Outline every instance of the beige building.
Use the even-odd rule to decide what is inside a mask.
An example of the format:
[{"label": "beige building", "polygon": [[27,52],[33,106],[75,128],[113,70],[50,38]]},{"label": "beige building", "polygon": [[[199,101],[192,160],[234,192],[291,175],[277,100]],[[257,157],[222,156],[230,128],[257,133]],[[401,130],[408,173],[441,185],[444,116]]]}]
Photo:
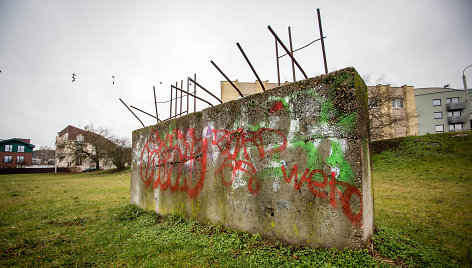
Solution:
[{"label": "beige building", "polygon": [[[239,89],[244,96],[250,95],[263,92],[262,87],[258,81],[254,82],[239,82],[237,79],[236,81],[232,81],[235,86]],[[240,98],[239,94],[228,81],[221,81],[221,99],[224,103],[232,100],[236,100]],[[267,91],[268,90],[278,87],[278,83],[270,83],[267,81],[263,81],[264,87]],[[289,83],[286,82],[280,85]]]},{"label": "beige building", "polygon": [[369,102],[369,114],[371,126],[371,134],[372,140],[377,140],[384,139],[407,136],[418,135],[418,123],[415,98],[414,87],[405,85],[400,87],[392,87],[389,85],[379,85],[375,86],[368,86]]},{"label": "beige building", "polygon": [[[418,135],[418,125],[414,90],[413,86],[392,87],[389,85],[368,86],[369,98],[369,105],[371,125],[371,130],[372,140],[376,140],[413,135]],[[240,82],[237,80],[233,82],[245,97],[246,96],[262,92],[262,88],[259,82]],[[239,94],[228,81],[221,81],[221,98],[223,102],[239,99]],[[271,83],[264,81],[263,83],[266,90],[272,89],[278,87],[278,83]],[[288,82],[282,83],[287,84]]]}]

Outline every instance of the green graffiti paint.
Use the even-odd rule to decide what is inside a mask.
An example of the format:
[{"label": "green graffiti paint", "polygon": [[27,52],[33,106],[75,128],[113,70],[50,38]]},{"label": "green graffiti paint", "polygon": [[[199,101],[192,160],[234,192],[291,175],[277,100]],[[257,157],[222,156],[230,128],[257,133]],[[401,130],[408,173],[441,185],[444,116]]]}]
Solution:
[{"label": "green graffiti paint", "polygon": [[347,115],[342,115],[339,119],[338,123],[336,124],[337,126],[338,127],[346,133],[348,133],[355,130],[357,127],[357,116],[354,112],[353,114]]},{"label": "green graffiti paint", "polygon": [[320,115],[318,119],[321,124],[325,124],[329,123],[331,117],[336,116],[336,112],[337,112],[332,102],[328,100],[323,100],[321,104],[321,106]]},{"label": "green graffiti paint", "polygon": [[337,167],[340,169],[340,173],[338,178],[337,180],[345,182],[352,183],[354,178],[354,174],[349,164],[345,158],[340,144],[341,143],[331,140],[331,155],[326,158],[326,163],[331,166],[333,167]]},{"label": "green graffiti paint", "polygon": [[316,146],[312,143],[310,141],[304,142],[306,141],[299,141],[291,143],[294,147],[298,147],[297,146],[304,148],[307,155],[308,160],[307,161],[307,168],[312,169],[319,169],[321,166],[322,160],[321,162],[321,157]]},{"label": "green graffiti paint", "polygon": [[252,131],[257,131],[262,128],[261,124],[256,125],[252,125],[248,124],[247,128]]}]

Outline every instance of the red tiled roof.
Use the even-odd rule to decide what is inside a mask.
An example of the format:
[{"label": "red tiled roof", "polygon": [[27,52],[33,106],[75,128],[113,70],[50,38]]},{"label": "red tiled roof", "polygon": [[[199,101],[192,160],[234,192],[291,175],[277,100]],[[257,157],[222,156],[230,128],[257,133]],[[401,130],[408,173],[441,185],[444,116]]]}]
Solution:
[{"label": "red tiled roof", "polygon": [[75,140],[78,134],[80,134],[85,135],[86,131],[70,125],[68,126],[60,132],[59,131],[59,136],[61,137],[68,133],[68,139],[71,140]]}]

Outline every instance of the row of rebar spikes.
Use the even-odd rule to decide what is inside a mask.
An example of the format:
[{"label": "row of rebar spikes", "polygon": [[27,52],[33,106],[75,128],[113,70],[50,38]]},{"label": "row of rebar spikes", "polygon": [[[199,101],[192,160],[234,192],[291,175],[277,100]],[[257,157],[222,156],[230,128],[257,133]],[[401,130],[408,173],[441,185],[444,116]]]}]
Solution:
[{"label": "row of rebar spikes", "polygon": [[[130,108],[130,107],[156,119],[157,123],[163,122],[182,115],[189,113],[189,96],[194,97],[194,112],[196,112],[196,101],[197,99],[213,106],[213,104],[206,100],[196,95],[196,88],[197,86],[209,94],[221,103],[223,103],[221,99],[216,96],[196,82],[196,74],[194,74],[194,78],[187,77],[187,91],[182,90],[184,80],[181,80],[181,88],[178,87],[178,81],[175,85],[171,85],[171,95],[169,101],[161,102],[159,103],[170,103],[170,117],[164,120],[159,119],[157,106],[157,102],[155,90],[153,86],[155,108],[156,116],[153,115],[131,105],[128,107],[120,97],[119,99],[126,107],[137,119],[145,128],[145,126],[139,118]],[[277,64],[278,82],[280,86],[279,58],[288,55],[292,61],[292,68],[294,63],[304,76],[306,80],[308,77],[300,65],[293,56],[293,52],[291,41],[291,37],[290,26],[289,29],[289,37],[291,50],[289,50],[269,25],[268,28],[275,38]],[[317,8],[318,15],[318,19],[320,30],[320,38],[303,47],[294,51],[296,51],[308,46],[317,41],[321,40],[326,74],[328,72],[327,68],[324,45],[323,39],[325,38],[322,33],[321,22],[319,11]],[[253,72],[261,86],[263,91],[265,91],[265,87],[246,54],[239,43],[236,43],[237,46]],[[221,69],[216,64],[213,60],[209,60],[212,64],[232,86],[243,99],[244,96],[241,92]],[[182,112],[182,101],[184,92],[187,97],[187,110]],[[287,53],[279,57],[278,54],[278,45],[279,43],[286,52]],[[193,95],[190,91],[190,81],[194,86]],[[178,99],[180,99],[180,106],[179,113],[177,114]],[[174,114],[172,116],[172,104],[175,99]],[[295,82],[295,71],[293,67],[293,78]],[[173,98],[173,93],[175,89],[175,98]],[[180,90],[180,97],[177,96]]]}]

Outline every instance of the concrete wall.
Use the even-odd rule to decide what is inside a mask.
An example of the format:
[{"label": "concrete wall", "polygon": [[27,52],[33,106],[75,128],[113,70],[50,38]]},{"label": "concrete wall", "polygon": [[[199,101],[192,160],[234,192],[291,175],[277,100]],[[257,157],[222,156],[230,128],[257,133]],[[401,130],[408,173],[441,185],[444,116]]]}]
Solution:
[{"label": "concrete wall", "polygon": [[334,73],[294,83],[217,106],[173,120],[133,131],[133,152],[131,190],[131,203],[164,214],[178,213],[206,222],[220,223],[230,227],[254,233],[289,243],[323,247],[356,248],[373,234],[373,193],[368,143],[369,133],[366,86],[352,67]]}]

